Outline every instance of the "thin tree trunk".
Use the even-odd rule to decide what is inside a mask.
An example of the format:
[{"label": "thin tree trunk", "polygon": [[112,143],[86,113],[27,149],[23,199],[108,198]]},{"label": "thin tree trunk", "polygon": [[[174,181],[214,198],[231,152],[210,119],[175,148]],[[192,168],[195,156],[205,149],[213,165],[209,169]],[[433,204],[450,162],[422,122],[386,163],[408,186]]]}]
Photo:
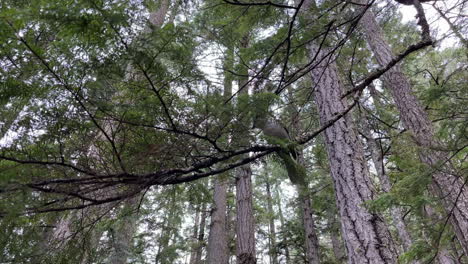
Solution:
[{"label": "thin tree trunk", "polygon": [[[336,201],[340,212],[343,235],[347,249],[350,264],[361,264],[396,263],[396,256],[395,247],[389,231],[381,216],[368,210],[363,204],[375,198],[361,143],[357,135],[350,116],[346,115],[324,131],[324,135],[336,196]],[[329,50],[314,43],[308,45],[310,59],[316,57],[316,61],[322,61],[311,72],[312,80],[315,85],[315,100],[317,104],[321,124],[325,124],[335,117],[335,113],[342,113],[349,107],[346,99],[342,99],[344,88],[340,80],[335,64],[325,57],[325,54],[329,54]],[[306,8],[312,6],[310,0],[306,0],[304,4],[307,11],[312,12]]]},{"label": "thin tree trunk", "polygon": [[[371,158],[381,185],[383,192],[388,193],[391,188],[391,183],[389,178],[385,171],[384,161],[382,151],[380,144],[376,141],[372,134],[372,131],[368,123],[369,122],[364,121],[362,127],[362,132],[365,137],[371,154]],[[404,251],[408,251],[413,243],[410,235],[408,231],[405,223],[403,219],[403,215],[400,208],[394,207],[390,209],[391,216],[397,230],[398,235],[403,245]]]},{"label": "thin tree trunk", "polygon": [[204,202],[203,201],[200,213],[201,215],[198,237],[197,245],[196,260],[196,264],[201,264],[202,262],[202,253],[204,245],[205,229],[207,213],[206,208],[206,203]]},{"label": "thin tree trunk", "polygon": [[[307,185],[300,185],[296,185],[298,193],[299,202],[300,202],[302,222],[304,227],[305,252],[307,263],[312,264],[318,264],[320,263],[318,238],[316,232],[316,228],[313,216],[313,211],[311,203],[311,198],[309,194],[308,187]],[[300,121],[300,117],[299,112],[297,108],[294,104],[291,104],[290,109],[292,116],[292,121],[293,135],[299,135],[302,131],[302,127]],[[302,150],[299,150],[297,154],[297,161],[301,166],[305,166],[305,162],[303,152]],[[291,99],[293,97],[292,93],[292,89],[289,89]]]},{"label": "thin tree trunk", "polygon": [[274,218],[275,214],[273,208],[273,200],[270,186],[269,177],[267,174],[266,179],[267,204],[269,217],[269,249],[270,263],[274,264],[278,264],[277,244],[276,239],[276,230],[274,221],[275,217]]},{"label": "thin tree trunk", "polygon": [[197,255],[197,249],[198,235],[198,231],[200,219],[201,210],[200,212],[199,208],[196,208],[194,223],[194,229],[192,237],[192,241],[190,258],[189,262],[190,264],[194,264],[196,263]]},{"label": "thin tree trunk", "polygon": [[[419,101],[412,93],[412,89],[411,85],[406,77],[402,72],[399,65],[396,65],[383,75],[383,79],[389,88],[402,119],[404,127],[409,130],[417,144],[422,147],[419,156],[422,162],[434,169],[433,176],[433,183],[430,189],[433,194],[440,197],[446,213],[450,218],[453,229],[466,255],[468,255],[468,187],[465,185],[467,180],[454,174],[452,170],[445,165],[441,170],[441,162],[445,163],[448,157],[445,153],[434,149],[438,144],[433,137],[433,131],[431,122]],[[384,40],[382,32],[376,21],[373,13],[369,9],[361,19],[361,24],[365,32],[368,44],[373,52],[378,63],[383,66],[388,64],[392,59],[394,55],[388,43]],[[452,171],[447,174],[444,170]]]},{"label": "thin tree trunk", "polygon": [[[278,202],[278,212],[281,225],[282,229],[286,228],[285,227],[285,221],[284,216],[282,211],[281,202],[279,191],[277,188],[276,193],[276,194]],[[285,264],[287,264],[291,263],[290,255],[288,245],[288,240],[287,236],[284,236],[284,242],[283,240],[284,245],[285,255],[286,260]]]},{"label": "thin tree trunk", "polygon": [[[130,212],[129,214],[122,217],[119,221],[117,228],[114,229],[111,242],[113,250],[109,259],[109,264],[126,264],[131,254],[133,246],[133,238],[136,231],[137,223],[136,213]],[[138,196],[125,202],[124,211],[130,211],[136,206],[139,201]]]},{"label": "thin tree trunk", "polygon": [[302,220],[304,228],[306,255],[307,263],[312,264],[320,264],[319,251],[319,246],[318,239],[316,233],[316,229],[313,217],[313,212],[309,195],[306,187],[298,187],[300,204],[301,204],[302,214]]}]

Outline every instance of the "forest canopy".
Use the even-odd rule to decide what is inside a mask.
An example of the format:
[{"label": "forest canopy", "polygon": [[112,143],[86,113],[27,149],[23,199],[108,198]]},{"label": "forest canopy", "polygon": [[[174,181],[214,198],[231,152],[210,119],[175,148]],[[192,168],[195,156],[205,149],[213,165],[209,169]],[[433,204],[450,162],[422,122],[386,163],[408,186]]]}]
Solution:
[{"label": "forest canopy", "polygon": [[[468,27],[465,0],[437,1],[356,1],[157,0],[2,0],[0,4],[0,224],[0,263],[182,263],[199,264],[310,263],[468,263],[467,108]],[[401,11],[416,13],[404,23]]]}]

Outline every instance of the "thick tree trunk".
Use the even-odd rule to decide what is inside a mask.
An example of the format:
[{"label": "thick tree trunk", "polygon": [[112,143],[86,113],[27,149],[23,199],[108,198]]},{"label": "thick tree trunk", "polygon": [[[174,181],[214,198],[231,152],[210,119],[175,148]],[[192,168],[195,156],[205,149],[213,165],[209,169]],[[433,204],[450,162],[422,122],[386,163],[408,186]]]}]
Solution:
[{"label": "thick tree trunk", "polygon": [[273,202],[270,183],[268,177],[269,177],[267,174],[266,179],[267,204],[269,217],[269,249],[270,263],[273,264],[278,264],[277,244],[276,239],[276,230],[274,221],[275,217],[274,218],[275,214],[273,208]]},{"label": "thick tree trunk", "polygon": [[[419,154],[421,161],[434,169],[432,187],[430,188],[434,195],[439,196],[442,200],[446,213],[450,218],[455,233],[466,254],[468,255],[468,188],[466,185],[466,180],[453,173],[445,173],[445,170],[452,171],[447,167],[440,169],[441,163],[445,163],[447,158],[447,154],[434,150],[434,146],[438,145],[433,136],[432,124],[423,108],[416,97],[412,94],[411,85],[406,77],[402,72],[399,65],[396,65],[383,75],[383,79],[391,92],[402,119],[404,127],[409,130],[415,141],[422,149]],[[382,32],[376,21],[373,13],[369,9],[361,19],[361,25],[365,32],[368,43],[372,50],[378,63],[383,66],[388,64],[392,59],[394,55],[388,43],[384,40]]]},{"label": "thick tree trunk", "polygon": [[[361,264],[396,263],[396,255],[394,243],[386,225],[380,215],[371,212],[365,208],[365,203],[373,199],[374,194],[361,143],[357,135],[351,117],[346,115],[324,131],[324,135],[336,196],[336,201],[340,213],[343,236],[347,249],[350,264]],[[344,112],[348,107],[347,99],[342,99],[344,89],[341,83],[335,64],[324,57],[330,51],[323,47],[319,51],[319,46],[314,43],[308,45],[310,59],[316,57],[316,61],[322,61],[311,72],[312,80],[315,86],[315,100],[317,104],[320,120],[323,125],[333,118],[336,114]],[[304,4],[306,9],[312,5],[307,0]]]}]

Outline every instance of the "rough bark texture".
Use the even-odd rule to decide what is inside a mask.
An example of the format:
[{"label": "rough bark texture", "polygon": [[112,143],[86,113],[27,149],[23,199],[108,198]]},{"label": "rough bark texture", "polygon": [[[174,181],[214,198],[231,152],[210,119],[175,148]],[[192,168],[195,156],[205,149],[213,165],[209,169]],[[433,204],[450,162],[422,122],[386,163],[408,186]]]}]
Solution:
[{"label": "rough bark texture", "polygon": [[252,194],[251,169],[249,165],[240,167],[236,172],[236,195],[237,215],[236,230],[237,238],[236,242],[237,248],[237,264],[256,264],[255,247],[255,235],[253,213]]},{"label": "rough bark texture", "polygon": [[329,216],[329,220],[331,221],[330,226],[330,235],[332,244],[333,252],[338,263],[344,263],[346,259],[346,254],[345,250],[341,237],[339,225],[337,222],[337,217],[335,212],[331,210],[330,209]]},{"label": "rough bark texture", "polygon": [[228,245],[226,229],[226,225],[227,191],[227,183],[226,179],[221,177],[216,178],[214,189],[214,205],[211,211],[211,221],[209,237],[208,241],[207,258],[208,263],[228,264]]},{"label": "rough bark texture", "polygon": [[[434,146],[438,145],[433,136],[433,131],[431,122],[423,108],[416,97],[412,93],[412,87],[407,78],[402,72],[399,65],[396,65],[383,75],[383,79],[389,88],[399,111],[404,127],[409,130],[412,135],[414,140],[422,149],[419,154],[421,161],[434,169],[432,192],[441,198],[447,215],[449,215],[455,233],[466,254],[468,255],[468,188],[466,185],[466,180],[452,173],[444,173],[444,169],[450,171],[450,168],[446,168],[440,169],[440,163],[445,162],[448,157],[444,153],[434,150]],[[390,47],[383,37],[382,31],[376,21],[373,13],[369,9],[361,19],[361,25],[365,32],[368,43],[372,50],[378,63],[384,65],[391,61],[394,55]]]},{"label": "rough bark texture", "polygon": [[[252,174],[250,164],[246,164],[236,169],[236,200],[237,212],[236,233],[237,237],[236,242],[236,246],[237,264],[256,264],[255,241],[255,234],[253,210],[252,191],[252,182],[251,178]],[[242,89],[239,94],[241,95],[248,94],[247,79],[243,77],[239,79],[238,86]],[[248,47],[249,40],[249,36],[245,34],[240,44],[241,50]],[[240,145],[245,145],[248,134],[239,136],[236,140]],[[242,76],[248,76],[248,69],[244,66],[240,71]],[[245,120],[243,126],[250,127],[250,120]]]},{"label": "rough bark texture", "polygon": [[[325,130],[325,139],[336,195],[337,202],[341,218],[343,235],[348,252],[349,262],[358,264],[371,263],[396,263],[394,244],[389,232],[383,220],[379,215],[369,212],[364,206],[365,202],[373,199],[374,194],[362,148],[349,115],[335,122],[332,126]],[[321,123],[324,124],[329,120],[333,118],[335,114],[343,112],[349,106],[342,98],[343,88],[338,77],[336,66],[332,63],[328,65],[325,60],[312,71],[312,79],[316,86],[316,99]],[[327,53],[323,48],[320,52],[315,44],[310,44],[309,49],[311,59],[319,51],[318,61]]]},{"label": "rough bark texture", "polygon": [[269,216],[269,249],[270,263],[274,264],[278,264],[277,251],[276,234],[276,230],[274,221],[275,217],[274,218],[275,214],[273,208],[273,202],[269,180],[267,175],[266,185],[267,199],[267,204]]},{"label": "rough bark texture", "polygon": [[[351,118],[346,115],[324,131],[324,135],[337,202],[341,218],[342,231],[348,254],[348,263],[353,264],[361,264],[396,263],[396,255],[394,243],[382,218],[378,214],[372,213],[365,208],[365,203],[373,199],[374,195],[361,143],[357,135]],[[323,46],[319,51],[319,46],[311,42],[308,46],[310,58],[316,57],[316,61],[322,61],[311,72],[312,80],[315,86],[315,98],[321,123],[325,124],[337,114],[345,111],[348,107],[347,101],[342,98],[344,90],[334,63],[329,61],[324,55],[330,52]],[[304,4],[306,9],[312,5],[307,0]]]}]

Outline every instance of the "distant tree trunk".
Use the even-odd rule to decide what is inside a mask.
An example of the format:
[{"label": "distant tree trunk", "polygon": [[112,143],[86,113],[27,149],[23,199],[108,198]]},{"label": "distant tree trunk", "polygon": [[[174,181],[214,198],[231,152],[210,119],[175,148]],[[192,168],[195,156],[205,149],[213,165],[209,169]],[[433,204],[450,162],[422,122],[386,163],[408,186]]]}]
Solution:
[{"label": "distant tree trunk", "polygon": [[[276,194],[278,202],[278,213],[282,229],[286,228],[285,227],[285,223],[284,216],[282,210],[280,195],[278,190],[277,189]],[[285,256],[286,259],[285,264],[287,264],[291,263],[290,255],[289,251],[288,242],[287,236],[284,236],[283,239],[284,246]]]},{"label": "distant tree trunk", "polygon": [[[391,188],[391,183],[389,178],[385,171],[384,160],[382,149],[379,142],[377,142],[372,134],[372,130],[370,126],[365,119],[362,123],[362,132],[367,142],[371,156],[372,162],[374,166],[382,188],[382,192],[388,193]],[[403,219],[403,215],[400,208],[394,207],[390,209],[391,216],[397,230],[398,235],[402,243],[404,251],[409,250],[413,242]]]},{"label": "distant tree trunk", "polygon": [[197,253],[198,237],[198,233],[200,218],[201,211],[200,210],[197,205],[197,207],[195,210],[194,229],[192,236],[191,251],[189,263],[191,264],[195,264],[197,259]]},{"label": "distant tree trunk", "polygon": [[137,204],[139,201],[139,196],[130,199],[125,202],[123,211],[130,211],[127,215],[118,220],[119,222],[116,227],[113,231],[111,235],[111,243],[113,250],[109,259],[109,264],[126,264],[131,254],[133,246],[133,238],[135,234],[137,225],[137,221],[136,214],[131,211]]},{"label": "distant tree trunk", "polygon": [[[297,184],[296,186],[297,188],[299,201],[302,215],[301,215],[304,228],[305,251],[306,259],[308,264],[318,264],[320,263],[318,238],[316,232],[316,228],[315,223],[313,217],[313,211],[311,202],[311,198],[309,194],[308,185],[303,185]],[[292,135],[299,135],[302,131],[302,126],[300,122],[300,117],[299,112],[297,108],[294,104],[290,104],[290,109],[292,117]],[[297,162],[301,165],[305,167],[305,162],[303,152],[302,150],[298,150],[297,157]],[[293,97],[292,93],[292,89],[289,89],[291,99]]]},{"label": "distant tree trunk", "polygon": [[[436,251],[437,254],[436,259],[438,260],[439,264],[455,264],[455,262],[450,256],[450,254],[446,247],[445,247],[438,245],[438,248],[436,248],[437,252]],[[437,214],[432,207],[428,205],[424,207],[424,213],[428,219],[429,219],[434,222],[430,224],[432,224],[436,225],[436,222],[443,221],[445,220],[440,218]],[[431,240],[424,235],[424,237],[427,241]]]},{"label": "distant tree trunk", "polygon": [[200,223],[198,237],[197,245],[196,260],[196,264],[201,264],[202,262],[202,253],[204,245],[205,229],[207,213],[206,207],[206,203],[204,201],[202,204],[200,215],[201,214],[200,218]]},{"label": "distant tree trunk", "polygon": [[166,251],[169,247],[170,242],[174,232],[173,223],[175,217],[176,211],[174,207],[177,202],[176,197],[176,192],[174,188],[170,192],[168,200],[166,204],[166,208],[165,212],[167,212],[163,217],[162,227],[161,228],[159,237],[157,241],[158,247],[155,258],[155,264],[170,264],[169,260],[164,256]]},{"label": "distant tree trunk", "polygon": [[[374,198],[374,193],[361,143],[357,135],[351,117],[346,115],[324,131],[324,136],[336,194],[337,205],[340,212],[343,236],[347,249],[350,264],[379,264],[396,263],[396,255],[394,243],[386,225],[381,216],[368,210],[364,204]],[[311,72],[312,80],[315,86],[315,96],[321,124],[325,124],[335,117],[335,114],[344,112],[348,107],[347,99],[342,99],[344,88],[341,83],[335,64],[332,59],[325,57],[330,51],[311,42],[308,46],[310,59],[316,58],[315,62],[321,62],[313,68]],[[312,4],[309,0],[305,0],[304,5],[306,12],[314,12],[307,9]]]},{"label": "distant tree trunk", "polygon": [[305,187],[298,187],[299,191],[299,198],[302,211],[302,220],[304,228],[306,254],[307,264],[320,264],[319,251],[319,246],[318,239],[316,233],[316,229],[313,217],[313,212],[310,199],[307,188]]},{"label": "distant tree trunk", "polygon": [[275,217],[274,218],[275,214],[273,208],[273,200],[271,192],[271,188],[269,180],[269,176],[267,174],[266,179],[266,187],[267,199],[267,203],[269,218],[269,249],[270,263],[273,264],[278,264],[277,244],[276,239],[276,230],[274,221]]},{"label": "distant tree trunk", "polygon": [[[468,255],[468,186],[466,186],[466,180],[452,172],[445,173],[444,170],[452,170],[447,166],[442,170],[440,169],[441,163],[445,163],[448,157],[445,153],[436,150],[433,148],[439,144],[433,139],[433,131],[431,122],[419,101],[412,93],[412,89],[411,85],[406,77],[402,72],[399,65],[395,65],[383,75],[383,79],[390,89],[396,105],[400,113],[404,127],[409,130],[417,144],[423,148],[419,154],[421,161],[434,169],[432,187],[430,188],[434,195],[439,196],[447,214],[450,218],[455,233],[466,255]],[[383,37],[382,31],[376,21],[373,13],[368,9],[360,21],[366,35],[367,41],[373,52],[377,61],[381,65],[386,65],[393,59],[394,55],[390,47]]]}]

